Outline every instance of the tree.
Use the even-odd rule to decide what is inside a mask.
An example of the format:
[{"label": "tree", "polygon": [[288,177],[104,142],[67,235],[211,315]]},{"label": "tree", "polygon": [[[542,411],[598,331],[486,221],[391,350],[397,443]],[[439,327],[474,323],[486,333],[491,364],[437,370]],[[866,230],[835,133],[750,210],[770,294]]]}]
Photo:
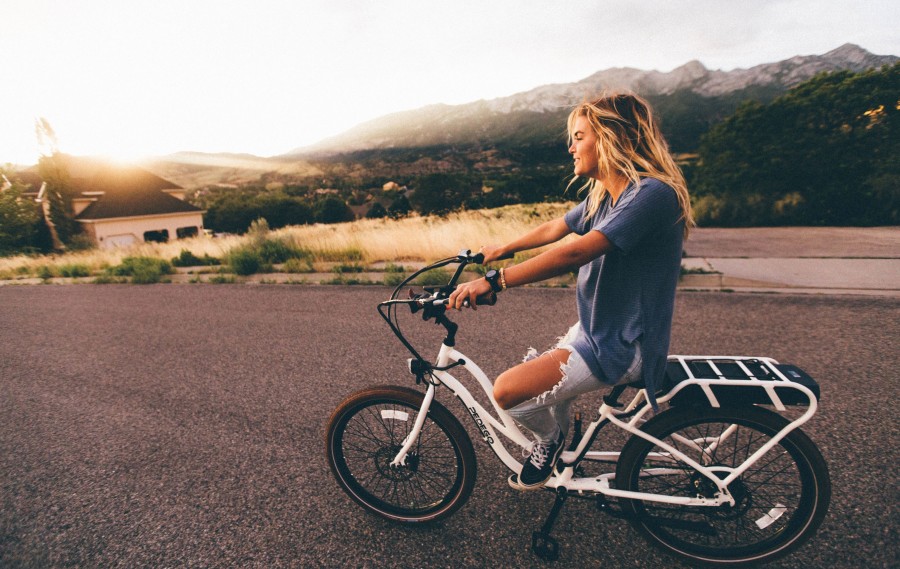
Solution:
[{"label": "tree", "polygon": [[852,225],[897,224],[900,198],[900,135],[897,131],[900,118],[900,64],[859,73],[841,72],[818,75],[768,104],[750,103],[741,106],[736,113],[709,131],[702,139],[699,160],[692,187],[699,221],[718,225],[771,225],[775,224]]},{"label": "tree", "polygon": [[386,209],[380,202],[375,202],[366,214],[366,218],[372,219],[385,218],[388,214]]},{"label": "tree", "polygon": [[55,248],[64,248],[81,230],[80,225],[75,221],[74,216],[72,202],[74,196],[65,156],[59,152],[57,138],[55,132],[48,121],[43,117],[36,121],[35,129],[41,151],[38,167],[40,177],[46,185],[43,198],[48,201],[47,216]]},{"label": "tree", "polygon": [[392,201],[388,208],[389,215],[393,218],[399,218],[408,215],[412,209],[408,198],[403,194],[397,194],[395,198]]},{"label": "tree", "polygon": [[[13,182],[12,185],[0,191],[0,254],[16,253],[25,251],[36,246],[39,229],[39,225],[42,221],[38,208],[33,201],[23,197],[23,189],[20,184]],[[0,178],[0,184],[4,183]]]},{"label": "tree", "polygon": [[461,207],[470,196],[480,194],[481,190],[480,178],[477,183],[467,176],[454,174],[437,173],[424,176],[417,181],[411,202],[415,209],[424,215],[433,214],[442,215]]},{"label": "tree", "polygon": [[355,217],[352,211],[341,198],[333,195],[329,195],[319,201],[315,207],[315,218],[318,223],[336,223],[352,221]]},{"label": "tree", "polygon": [[253,203],[258,213],[257,217],[265,218],[272,229],[276,229],[290,225],[299,225],[311,223],[314,219],[312,208],[302,199],[292,197],[280,192],[275,193],[267,193],[257,196]]}]

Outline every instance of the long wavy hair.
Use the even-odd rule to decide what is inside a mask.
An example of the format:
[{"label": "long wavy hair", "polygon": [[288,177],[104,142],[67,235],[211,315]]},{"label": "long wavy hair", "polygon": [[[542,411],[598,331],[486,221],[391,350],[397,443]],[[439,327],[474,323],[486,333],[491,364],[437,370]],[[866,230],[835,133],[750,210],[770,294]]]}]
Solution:
[{"label": "long wavy hair", "polygon": [[[567,122],[569,143],[572,144],[575,120],[580,116],[586,117],[597,138],[598,169],[601,177],[605,177],[610,173],[615,173],[628,179],[631,183],[639,184],[642,177],[655,178],[674,188],[682,211],[686,236],[695,225],[688,190],[683,174],[675,162],[661,133],[649,104],[639,96],[631,94],[610,94],[578,105],[570,114]],[[598,180],[590,178],[579,191],[588,191],[587,216],[592,216],[599,208],[609,190]]]}]

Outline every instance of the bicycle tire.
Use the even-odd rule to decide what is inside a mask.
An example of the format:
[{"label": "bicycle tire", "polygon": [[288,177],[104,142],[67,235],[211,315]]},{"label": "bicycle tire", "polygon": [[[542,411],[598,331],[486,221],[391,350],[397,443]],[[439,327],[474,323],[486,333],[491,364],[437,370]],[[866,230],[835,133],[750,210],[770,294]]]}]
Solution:
[{"label": "bicycle tire", "polygon": [[[831,487],[827,466],[818,449],[804,433],[796,428],[731,484],[729,490],[737,502],[735,506],[703,507],[674,505],[636,499],[622,499],[622,507],[632,524],[651,542],[664,550],[695,563],[711,566],[732,566],[755,565],[785,556],[810,538],[820,526],[829,506]],[[735,467],[789,423],[783,416],[755,406],[717,408],[704,407],[679,408],[662,413],[645,424],[642,430],[677,449],[701,464]],[[716,486],[687,464],[677,460],[653,443],[634,435],[624,446],[616,472],[616,487],[631,491],[694,497],[698,495],[712,497]],[[702,450],[672,436],[680,435],[688,441],[711,440],[732,424],[737,429],[715,448]]]},{"label": "bicycle tire", "polygon": [[326,453],[331,470],[342,489],[356,502],[372,513],[395,522],[418,523],[435,521],[448,517],[465,504],[473,489],[476,478],[476,460],[471,440],[458,420],[442,405],[436,401],[432,402],[417,443],[410,451],[406,466],[392,469],[389,465],[399,451],[418,414],[424,396],[422,392],[400,386],[383,386],[366,389],[349,396],[332,414],[326,430]]}]

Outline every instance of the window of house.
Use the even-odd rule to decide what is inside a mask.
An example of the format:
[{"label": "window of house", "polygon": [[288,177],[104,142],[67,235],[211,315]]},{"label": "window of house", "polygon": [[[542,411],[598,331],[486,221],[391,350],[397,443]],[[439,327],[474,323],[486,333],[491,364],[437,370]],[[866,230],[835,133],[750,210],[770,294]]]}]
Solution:
[{"label": "window of house", "polygon": [[157,230],[153,231],[148,231],[143,234],[144,242],[154,242],[163,243],[168,242],[169,238],[169,234],[168,230]]},{"label": "window of house", "polygon": [[190,237],[196,237],[199,233],[199,229],[195,226],[190,227],[185,227],[177,228],[176,232],[178,239],[182,239]]}]

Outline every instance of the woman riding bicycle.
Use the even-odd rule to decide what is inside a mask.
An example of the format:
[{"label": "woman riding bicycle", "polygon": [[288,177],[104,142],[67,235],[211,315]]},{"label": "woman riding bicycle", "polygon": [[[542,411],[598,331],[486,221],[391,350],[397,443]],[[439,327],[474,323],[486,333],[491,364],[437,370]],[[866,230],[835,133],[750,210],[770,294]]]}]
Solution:
[{"label": "woman riding bicycle", "polygon": [[510,477],[510,485],[521,490],[540,488],[551,475],[556,461],[563,450],[571,403],[579,395],[608,386],[642,380],[655,409],[654,393],[664,374],[669,345],[676,284],[680,273],[683,239],[694,224],[686,183],[660,132],[647,102],[634,95],[616,94],[578,105],[568,116],[569,153],[574,157],[574,175],[585,179],[586,199],[562,217],[545,223],[504,246],[484,246],[485,263],[553,243],[574,232],[581,237],[523,262],[461,285],[451,294],[448,306],[461,310],[466,300],[473,309],[477,297],[553,277],[579,267],[576,296],[579,321],[553,350],[527,360],[501,374],[494,384],[494,396],[501,407],[535,435],[536,442],[519,475]]}]

